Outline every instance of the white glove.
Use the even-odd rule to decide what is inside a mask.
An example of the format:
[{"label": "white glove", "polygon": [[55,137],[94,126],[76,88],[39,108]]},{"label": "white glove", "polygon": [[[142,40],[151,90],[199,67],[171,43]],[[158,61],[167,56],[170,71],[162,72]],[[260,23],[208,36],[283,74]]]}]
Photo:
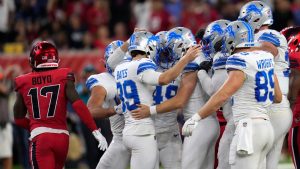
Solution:
[{"label": "white glove", "polygon": [[193,129],[195,129],[198,123],[201,119],[201,118],[197,112],[196,114],[195,114],[184,123],[182,130],[182,134],[185,136],[191,136],[193,131]]},{"label": "white glove", "polygon": [[98,148],[103,151],[107,149],[108,145],[106,140],[104,136],[100,133],[99,128],[98,130],[94,130],[92,133],[97,141],[99,142]]},{"label": "white glove", "polygon": [[122,103],[121,103],[118,105],[114,106],[114,111],[117,113],[115,114],[123,115],[124,111],[123,113],[122,107]]}]

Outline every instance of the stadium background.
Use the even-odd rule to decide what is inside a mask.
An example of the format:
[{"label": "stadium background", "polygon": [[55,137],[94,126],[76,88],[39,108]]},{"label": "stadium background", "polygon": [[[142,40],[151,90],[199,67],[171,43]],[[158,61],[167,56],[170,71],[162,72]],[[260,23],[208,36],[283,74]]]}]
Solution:
[{"label": "stadium background", "polygon": [[[235,20],[242,5],[246,3],[246,0],[142,0],[0,0],[0,80],[11,88],[11,93],[9,99],[9,112],[12,117],[12,105],[14,101],[13,84],[13,78],[23,73],[29,72],[31,70],[28,63],[28,51],[32,43],[39,40],[45,40],[52,41],[57,46],[61,60],[60,67],[70,67],[76,72],[77,80],[77,88],[83,101],[87,101],[88,95],[84,82],[90,74],[98,73],[104,70],[103,53],[105,46],[113,40],[127,40],[135,27],[144,28],[154,33],[163,30],[168,30],[176,26],[183,26],[189,28],[195,33],[198,29],[203,28],[212,21],[219,19]],[[96,143],[85,127],[81,125],[73,111],[70,108],[69,119],[70,129],[74,133],[71,137],[70,151],[67,164],[67,168],[92,168],[97,163],[101,153],[96,148]],[[300,24],[300,0],[267,0],[266,2],[272,7],[274,20],[274,25],[271,27],[279,31],[288,26]],[[29,168],[26,142],[27,142],[28,133],[14,125],[14,168]],[[287,150],[283,149],[281,168],[293,168],[290,164],[290,159],[287,154]],[[109,139],[111,136],[107,127],[108,120],[97,120],[98,125],[105,129],[105,134]]]}]

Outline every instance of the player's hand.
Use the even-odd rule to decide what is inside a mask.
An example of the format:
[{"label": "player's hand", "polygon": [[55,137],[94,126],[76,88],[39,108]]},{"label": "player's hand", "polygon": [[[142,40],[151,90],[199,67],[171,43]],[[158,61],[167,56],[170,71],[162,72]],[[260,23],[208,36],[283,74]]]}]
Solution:
[{"label": "player's hand", "polygon": [[196,127],[198,124],[198,123],[201,119],[201,118],[197,112],[195,115],[194,115],[185,122],[182,129],[182,134],[185,136],[191,136],[193,131]]},{"label": "player's hand", "polygon": [[194,46],[189,48],[186,53],[183,57],[183,58],[188,60],[190,62],[194,60],[199,54],[201,50],[200,49],[200,45],[196,45]]},{"label": "player's hand", "polygon": [[94,130],[92,133],[97,141],[99,142],[98,148],[103,151],[105,151],[107,149],[108,145],[108,144],[104,136],[101,134],[99,128],[98,130]]},{"label": "player's hand", "polygon": [[212,61],[205,61],[201,62],[201,63],[199,67],[199,70],[205,70],[207,72],[211,69],[212,65]]},{"label": "player's hand", "polygon": [[123,115],[124,113],[122,109],[122,104],[121,103],[118,105],[114,106],[114,110],[116,114]]},{"label": "player's hand", "polygon": [[137,32],[144,31],[148,31],[146,29],[142,28],[134,28],[134,33]]},{"label": "player's hand", "polygon": [[146,118],[150,116],[150,110],[149,106],[141,104],[137,105],[138,107],[138,108],[132,111],[131,112],[132,117],[135,119],[141,119]]}]

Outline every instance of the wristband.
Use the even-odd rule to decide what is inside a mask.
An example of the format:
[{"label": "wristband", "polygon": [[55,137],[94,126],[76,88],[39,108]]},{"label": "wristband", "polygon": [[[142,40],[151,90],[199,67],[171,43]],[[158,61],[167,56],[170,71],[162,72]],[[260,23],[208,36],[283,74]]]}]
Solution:
[{"label": "wristband", "polygon": [[150,114],[152,115],[156,115],[157,114],[156,107],[157,106],[150,106]]}]

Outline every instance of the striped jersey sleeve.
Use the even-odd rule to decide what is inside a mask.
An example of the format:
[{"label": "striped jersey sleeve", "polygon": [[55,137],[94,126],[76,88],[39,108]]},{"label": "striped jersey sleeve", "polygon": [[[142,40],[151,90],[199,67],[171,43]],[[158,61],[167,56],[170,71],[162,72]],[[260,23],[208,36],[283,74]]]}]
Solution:
[{"label": "striped jersey sleeve", "polygon": [[246,61],[242,58],[234,55],[232,56],[231,56],[227,59],[226,64],[226,68],[228,71],[233,70],[244,70],[246,67]]},{"label": "striped jersey sleeve", "polygon": [[99,81],[96,75],[92,75],[87,79],[86,83],[86,87],[89,89],[87,90],[90,90],[99,83]]},{"label": "striped jersey sleeve", "polygon": [[147,70],[152,70],[156,71],[157,70],[157,66],[154,62],[150,60],[146,60],[146,61],[140,63],[137,69],[137,75],[138,75]]}]

